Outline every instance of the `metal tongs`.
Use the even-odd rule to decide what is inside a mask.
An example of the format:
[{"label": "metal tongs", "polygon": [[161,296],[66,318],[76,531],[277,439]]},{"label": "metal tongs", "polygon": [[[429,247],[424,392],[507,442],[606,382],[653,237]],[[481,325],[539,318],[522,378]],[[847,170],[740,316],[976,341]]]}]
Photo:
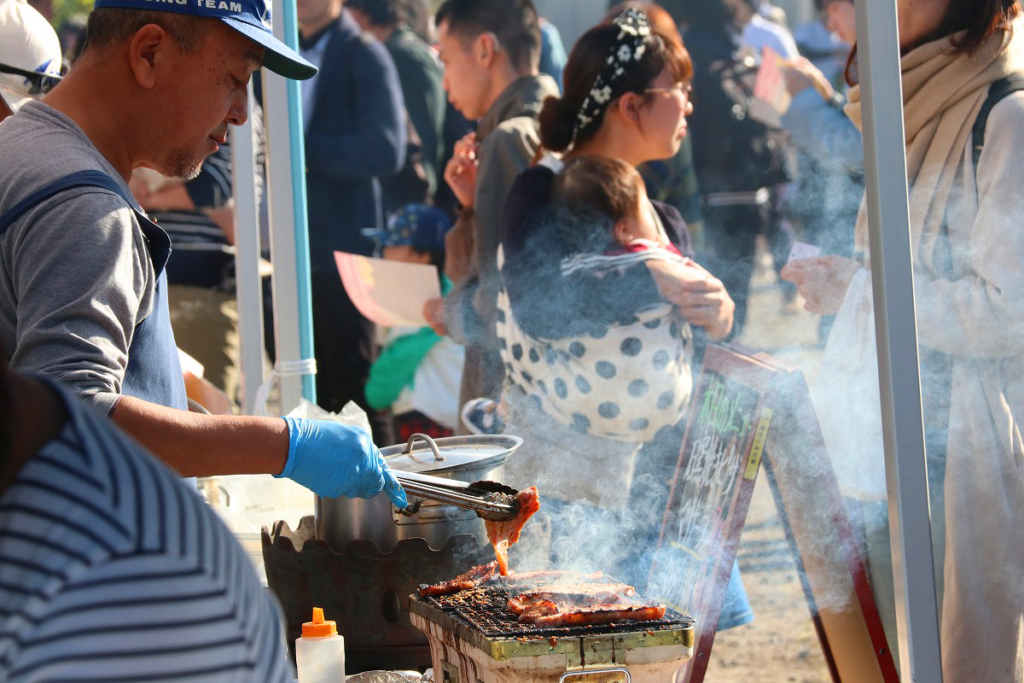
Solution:
[{"label": "metal tongs", "polygon": [[492,521],[507,521],[513,519],[519,511],[518,490],[496,482],[488,481],[481,481],[470,483],[418,473],[395,471],[394,474],[406,492],[416,496],[474,511],[481,518]]}]

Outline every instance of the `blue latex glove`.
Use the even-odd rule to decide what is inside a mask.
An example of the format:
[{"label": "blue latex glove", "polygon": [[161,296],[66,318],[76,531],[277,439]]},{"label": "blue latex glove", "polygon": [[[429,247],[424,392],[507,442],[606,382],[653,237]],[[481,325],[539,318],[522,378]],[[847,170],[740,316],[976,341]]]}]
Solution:
[{"label": "blue latex glove", "polygon": [[405,493],[367,432],[361,428],[328,421],[290,418],[285,417],[289,432],[289,448],[288,459],[284,469],[277,477],[288,478],[308,488],[318,495],[326,497],[372,498],[383,490],[397,508],[406,508],[408,504]]}]

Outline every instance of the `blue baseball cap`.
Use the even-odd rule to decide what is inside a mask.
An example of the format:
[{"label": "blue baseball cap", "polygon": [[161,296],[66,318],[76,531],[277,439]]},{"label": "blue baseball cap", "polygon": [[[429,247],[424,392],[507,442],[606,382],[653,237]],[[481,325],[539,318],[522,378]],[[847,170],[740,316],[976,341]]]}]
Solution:
[{"label": "blue baseball cap", "polygon": [[266,0],[95,0],[94,8],[116,8],[171,12],[201,17],[218,18],[229,26],[265,48],[264,66],[276,73],[287,78],[302,80],[310,78],[317,73],[317,68],[272,35],[271,12]]},{"label": "blue baseball cap", "polygon": [[385,228],[364,228],[361,232],[364,236],[374,241],[380,247],[408,245],[423,252],[443,252],[445,248],[445,235],[451,229],[452,223],[447,214],[435,207],[420,203],[411,203],[401,207],[390,214]]}]

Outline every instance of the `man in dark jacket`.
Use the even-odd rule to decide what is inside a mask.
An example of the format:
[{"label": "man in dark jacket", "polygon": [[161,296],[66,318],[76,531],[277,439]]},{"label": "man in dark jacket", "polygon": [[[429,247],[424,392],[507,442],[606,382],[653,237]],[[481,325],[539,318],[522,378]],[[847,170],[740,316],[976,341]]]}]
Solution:
[{"label": "man in dark jacket", "polygon": [[[303,94],[315,352],[318,363],[317,392],[320,406],[338,412],[350,399],[365,408],[364,386],[372,359],[373,325],[359,314],[345,292],[334,261],[334,250],[370,256],[374,245],[360,233],[360,229],[383,225],[379,178],[395,174],[403,166],[406,141],[402,97],[394,64],[383,45],[361,35],[358,25],[343,8],[341,0],[297,0],[301,54],[321,69],[315,78],[303,84]],[[385,420],[377,420],[370,410],[375,439],[386,440]]]},{"label": "man in dark jacket", "polygon": [[429,185],[429,197],[433,197],[437,190],[439,170],[443,153],[443,140],[445,121],[445,95],[442,85],[442,70],[432,49],[418,37],[407,24],[406,0],[348,0],[347,9],[363,30],[373,35],[384,44],[396,65],[406,111],[420,142],[422,163]]}]

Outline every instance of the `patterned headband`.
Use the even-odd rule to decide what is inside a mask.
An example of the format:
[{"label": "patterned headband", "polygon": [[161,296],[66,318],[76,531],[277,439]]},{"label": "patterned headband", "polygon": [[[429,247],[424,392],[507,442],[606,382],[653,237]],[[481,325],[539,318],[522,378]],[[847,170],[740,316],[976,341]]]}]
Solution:
[{"label": "patterned headband", "polygon": [[612,23],[619,31],[611,50],[591,90],[581,105],[573,131],[573,140],[595,120],[599,117],[611,98],[614,84],[618,81],[632,62],[639,62],[646,49],[647,41],[651,34],[651,27],[645,12],[636,8],[627,8]]}]

